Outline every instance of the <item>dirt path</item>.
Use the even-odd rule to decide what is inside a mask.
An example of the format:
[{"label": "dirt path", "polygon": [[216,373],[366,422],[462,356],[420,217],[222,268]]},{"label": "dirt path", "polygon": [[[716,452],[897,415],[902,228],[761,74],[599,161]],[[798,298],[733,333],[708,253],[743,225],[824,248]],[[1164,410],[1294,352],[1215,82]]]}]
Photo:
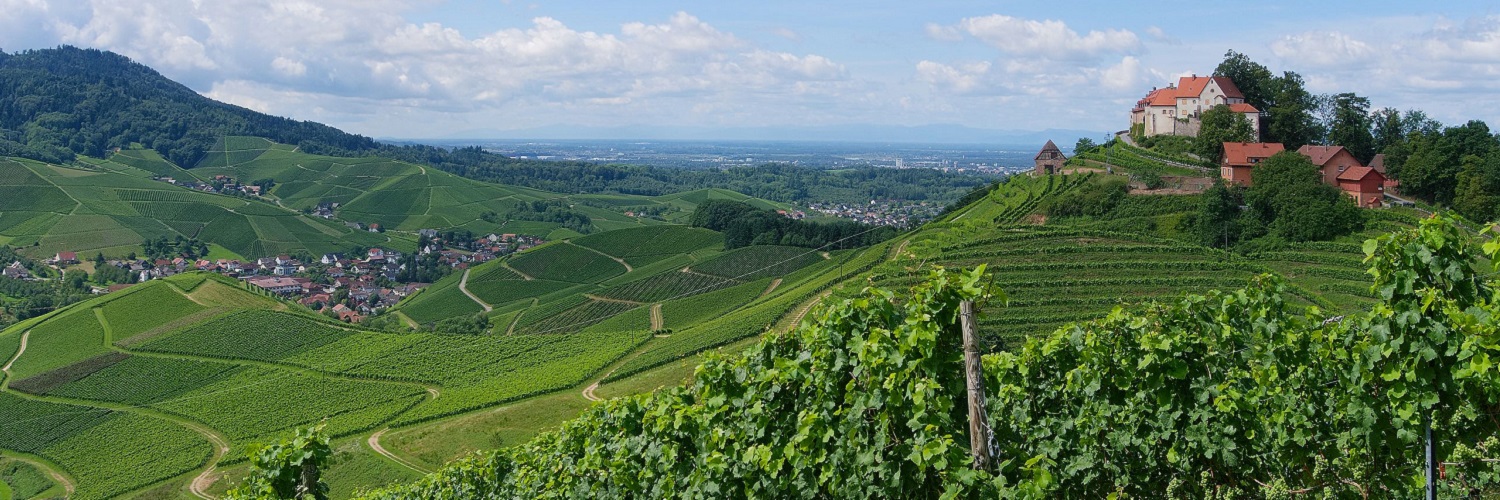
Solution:
[{"label": "dirt path", "polygon": [[459,285],[459,289],[472,300],[481,305],[485,312],[491,312],[493,307],[468,290],[467,287],[467,281],[470,275],[470,269],[465,269]]},{"label": "dirt path", "polygon": [[656,303],[651,306],[650,311],[650,319],[651,329],[654,331],[658,331],[663,329],[664,321],[662,310],[663,305],[660,303]]},{"label": "dirt path", "polygon": [[29,337],[31,330],[23,332],[18,350],[7,362],[0,371],[5,373],[8,379],[12,365],[25,351],[27,348]]},{"label": "dirt path", "polygon": [[211,441],[215,448],[214,456],[210,459],[208,467],[190,483],[190,490],[193,495],[206,500],[214,500],[218,498],[206,492],[219,478],[215,476],[217,466],[230,449],[228,442],[221,436],[207,427],[203,427],[191,422],[178,422],[203,435]]},{"label": "dirt path", "polygon": [[612,259],[625,267],[627,273],[632,272],[633,268],[623,259],[609,255],[595,249],[574,244],[569,240],[565,240],[565,243],[597,254]]},{"label": "dirt path", "polygon": [[783,282],[783,278],[776,278],[771,282],[767,288],[759,297],[764,297],[769,295]]},{"label": "dirt path", "polygon": [[398,464],[415,471],[424,474],[430,473],[431,471],[416,465],[404,459],[397,456],[384,448],[380,443],[380,439],[390,428],[386,427],[372,434],[366,441],[367,445],[375,452]]},{"label": "dirt path", "polygon": [[23,456],[19,456],[15,454],[8,454],[3,457],[27,463],[47,473],[54,481],[63,486],[65,492],[65,496],[71,497],[75,491],[76,485],[72,479],[65,474],[38,460]]}]

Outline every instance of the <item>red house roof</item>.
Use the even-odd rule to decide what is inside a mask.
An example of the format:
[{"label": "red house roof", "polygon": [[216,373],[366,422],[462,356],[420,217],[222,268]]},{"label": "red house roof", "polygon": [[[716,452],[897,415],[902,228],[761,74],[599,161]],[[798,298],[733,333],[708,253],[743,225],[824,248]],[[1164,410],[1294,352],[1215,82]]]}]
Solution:
[{"label": "red house roof", "polygon": [[1216,82],[1223,91],[1226,98],[1245,98],[1242,93],[1228,77],[1180,77],[1176,97],[1191,98],[1199,97],[1210,81]]},{"label": "red house roof", "polygon": [[1384,176],[1380,172],[1370,167],[1364,167],[1351,167],[1340,173],[1337,177],[1338,180],[1358,181],[1362,180],[1367,176],[1373,174],[1380,176],[1383,180]]},{"label": "red house roof", "polygon": [[1282,143],[1259,143],[1225,142],[1223,146],[1224,154],[1224,163],[1233,166],[1245,166],[1254,165],[1250,158],[1267,158],[1277,153],[1286,151]]},{"label": "red house roof", "polygon": [[1238,113],[1258,113],[1259,110],[1253,106],[1247,103],[1234,103],[1228,105],[1231,111]]},{"label": "red house roof", "polygon": [[1341,151],[1345,148],[1341,146],[1331,146],[1305,145],[1298,149],[1298,152],[1310,158],[1313,164],[1320,166],[1324,165]]}]

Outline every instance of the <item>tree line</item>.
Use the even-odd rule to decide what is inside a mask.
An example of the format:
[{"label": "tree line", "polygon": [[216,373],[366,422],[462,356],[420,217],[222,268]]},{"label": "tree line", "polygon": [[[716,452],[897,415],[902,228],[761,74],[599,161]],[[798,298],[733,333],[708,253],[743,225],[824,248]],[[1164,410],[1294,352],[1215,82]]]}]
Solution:
[{"label": "tree line", "polygon": [[897,229],[887,226],[872,226],[851,221],[813,222],[788,218],[773,210],[756,208],[746,203],[729,200],[709,200],[697,206],[690,220],[690,225],[724,232],[725,250],[754,245],[779,245],[812,248],[844,249],[861,247],[877,243],[895,236]]}]

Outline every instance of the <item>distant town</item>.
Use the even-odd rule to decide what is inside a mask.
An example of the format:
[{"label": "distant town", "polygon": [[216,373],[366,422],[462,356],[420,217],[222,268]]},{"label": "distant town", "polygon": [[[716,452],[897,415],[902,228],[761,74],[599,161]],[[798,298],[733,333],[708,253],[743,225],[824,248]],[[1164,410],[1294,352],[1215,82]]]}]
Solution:
[{"label": "distant town", "polygon": [[[379,314],[442,276],[542,244],[543,239],[521,234],[490,234],[475,238],[465,232],[442,232],[432,229],[419,230],[419,249],[411,255],[385,248],[367,248],[357,254],[327,253],[318,256],[285,254],[248,260],[175,257],[171,258],[92,259],[96,274],[102,265],[126,272],[127,282],[93,289],[96,294],[117,291],[133,284],[193,271],[207,271],[238,279],[247,285],[297,302],[311,309],[350,323],[359,323],[369,316]],[[77,252],[63,251],[43,262],[60,272],[84,263]],[[0,268],[0,276],[18,280],[38,279],[18,260]]]}]

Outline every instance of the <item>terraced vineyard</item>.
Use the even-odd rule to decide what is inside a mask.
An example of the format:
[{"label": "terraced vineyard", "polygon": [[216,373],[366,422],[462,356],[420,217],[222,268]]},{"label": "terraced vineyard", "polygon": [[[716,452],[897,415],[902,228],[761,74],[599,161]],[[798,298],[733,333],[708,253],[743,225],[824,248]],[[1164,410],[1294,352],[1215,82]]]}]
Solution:
[{"label": "terraced vineyard", "polygon": [[[897,288],[921,280],[922,274],[908,269],[915,262],[952,267],[986,265],[1009,298],[1009,305],[996,303],[984,306],[980,330],[997,350],[1013,345],[1026,336],[1050,331],[1066,323],[1101,317],[1117,306],[1132,307],[1152,299],[1169,300],[1184,294],[1242,287],[1254,274],[1275,273],[1288,277],[1297,302],[1335,312],[1356,310],[1372,301],[1359,242],[1397,226],[1414,223],[1413,215],[1395,209],[1378,213],[1386,222],[1336,242],[1294,244],[1290,250],[1243,256],[1159,236],[1161,229],[1132,232],[1113,229],[1143,226],[1147,228],[1168,228],[1195,205],[1159,195],[1121,205],[1121,218],[1109,220],[1079,219],[1040,222],[1034,215],[1045,197],[1056,195],[1097,178],[1092,175],[1017,177],[982,200],[912,235],[903,256],[875,270],[874,283]],[[1149,219],[1150,224],[1136,224],[1136,219]]]}]

